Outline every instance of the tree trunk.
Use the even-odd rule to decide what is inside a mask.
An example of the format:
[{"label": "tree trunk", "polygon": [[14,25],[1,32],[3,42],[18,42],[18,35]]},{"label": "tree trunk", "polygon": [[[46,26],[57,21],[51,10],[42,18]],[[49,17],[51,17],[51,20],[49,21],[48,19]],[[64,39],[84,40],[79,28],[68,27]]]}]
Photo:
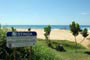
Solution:
[{"label": "tree trunk", "polygon": [[84,37],[83,40],[79,43],[82,43],[85,39]]},{"label": "tree trunk", "polygon": [[75,47],[76,49],[76,53],[77,51],[77,43],[76,36],[73,37],[75,37],[75,41],[76,45]]},{"label": "tree trunk", "polygon": [[50,44],[50,35],[48,35],[48,41]]}]

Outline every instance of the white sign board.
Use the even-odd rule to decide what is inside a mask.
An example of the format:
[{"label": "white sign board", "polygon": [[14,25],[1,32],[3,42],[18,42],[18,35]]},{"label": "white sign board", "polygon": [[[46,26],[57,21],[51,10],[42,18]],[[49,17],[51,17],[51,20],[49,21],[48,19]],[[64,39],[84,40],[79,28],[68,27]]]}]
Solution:
[{"label": "white sign board", "polygon": [[11,48],[16,47],[20,47],[31,46],[35,44],[36,42],[37,36],[36,32],[7,32],[7,47]]}]

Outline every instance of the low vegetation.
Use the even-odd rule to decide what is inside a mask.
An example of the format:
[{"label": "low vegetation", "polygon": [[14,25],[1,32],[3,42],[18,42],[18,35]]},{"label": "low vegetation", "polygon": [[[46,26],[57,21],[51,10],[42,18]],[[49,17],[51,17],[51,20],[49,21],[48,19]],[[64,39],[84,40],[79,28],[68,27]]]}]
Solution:
[{"label": "low vegetation", "polygon": [[74,20],[71,25],[70,23],[70,30],[72,33],[72,34],[75,38],[76,48],[76,52],[78,47],[77,46],[77,41],[76,37],[77,37],[80,32],[83,37],[82,41],[79,43],[82,43],[89,34],[88,33],[87,27],[86,29],[85,27],[82,31],[79,24],[74,22]]},{"label": "low vegetation", "polygon": [[[46,40],[40,39],[38,39],[36,44],[33,46],[32,47],[32,60],[90,60],[90,50],[87,49],[81,45],[77,43],[77,54],[75,49],[76,43],[75,42],[71,42],[66,40],[50,40],[49,38],[49,41],[45,39]],[[7,59],[10,60],[14,60],[13,54],[14,50],[15,49],[6,47],[6,32],[4,30],[0,29],[0,59],[7,60]],[[30,48],[31,47],[19,47],[21,48],[16,48],[16,60],[29,60]],[[65,50],[64,52],[60,51],[56,51],[58,50],[56,49],[58,45],[62,45]],[[48,29],[45,28],[45,31],[47,35],[46,35],[48,37],[50,34],[51,29],[49,27],[49,30],[48,35],[47,33]],[[52,46],[52,48],[48,46],[48,43],[47,45],[46,41],[50,43]],[[17,30],[13,28],[12,29],[13,32]],[[30,31],[30,30],[31,29],[27,30]],[[86,32],[85,34],[87,35]]]},{"label": "low vegetation", "polygon": [[83,37],[83,40],[79,43],[82,43],[86,38],[89,34],[88,35],[88,31],[85,27],[84,31],[83,29],[81,33]]},{"label": "low vegetation", "polygon": [[49,38],[51,31],[51,26],[49,25],[45,27],[44,30],[45,33],[44,34],[46,42],[47,43],[49,47],[51,47],[51,43],[49,39]]},{"label": "low vegetation", "polygon": [[70,23],[70,31],[71,31],[73,36],[75,37],[76,48],[77,50],[77,41],[76,37],[78,36],[80,29],[80,27],[78,23],[76,23],[73,21],[71,25]]},{"label": "low vegetation", "polygon": [[[44,58],[44,60],[48,60],[49,59],[50,60],[50,59],[49,59],[50,57],[49,56],[52,55],[52,58],[54,58],[52,60],[54,59],[54,60],[89,60],[90,59],[90,54],[87,54],[86,52],[90,52],[90,50],[87,49],[81,45],[83,45],[77,44],[77,53],[75,52],[75,43],[74,42],[71,42],[66,40],[53,40],[51,42],[52,43],[53,49],[52,48],[48,47],[48,45],[45,43],[45,40],[42,40],[42,39],[38,39],[38,41],[37,44],[35,46],[33,46],[33,48],[35,51],[37,51],[37,56],[40,56],[38,55],[39,53],[38,52],[40,52],[41,51],[40,55],[42,53],[43,55],[41,55],[41,58]],[[56,50],[56,47],[58,44],[62,44],[66,51],[65,52],[61,52]],[[45,55],[46,57],[49,57],[49,58],[45,59]],[[36,53],[35,53],[36,54]],[[46,55],[47,55],[47,56]],[[42,60],[43,60],[43,59]]]},{"label": "low vegetation", "polygon": [[[90,52],[90,50],[86,49],[86,48],[79,44],[77,44],[77,52],[76,54],[75,49],[74,46],[75,48],[75,44],[76,43],[72,42],[65,40],[53,40],[51,41],[53,48],[53,49],[49,47],[48,46],[46,43],[46,41],[41,39],[38,39],[36,44],[32,47],[32,57],[33,59],[31,60],[90,60],[90,54],[89,54],[85,52]],[[24,47],[26,48],[18,48],[16,49],[17,53],[16,51],[17,55],[15,56],[17,56],[17,60],[23,60],[21,59],[26,60],[30,59],[29,58],[29,47]],[[56,46],[59,44],[62,44],[66,51],[65,52],[61,52],[56,50]],[[8,49],[9,57],[9,59],[13,60],[13,49]],[[6,59],[6,55],[4,51],[3,53],[2,56],[3,54],[2,58],[6,60],[5,57]],[[2,51],[1,49],[0,52]],[[0,57],[1,59],[1,54]]]}]

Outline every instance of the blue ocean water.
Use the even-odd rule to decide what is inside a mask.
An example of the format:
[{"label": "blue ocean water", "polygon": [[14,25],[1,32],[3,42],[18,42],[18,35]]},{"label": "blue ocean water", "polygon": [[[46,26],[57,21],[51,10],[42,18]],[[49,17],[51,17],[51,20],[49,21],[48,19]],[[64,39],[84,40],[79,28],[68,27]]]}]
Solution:
[{"label": "blue ocean water", "polygon": [[[48,25],[3,25],[3,28],[11,28],[11,27],[23,29],[27,28],[36,29],[42,29]],[[58,29],[63,30],[64,29],[69,30],[69,25],[51,25],[52,29]],[[90,25],[80,25],[81,29],[86,28],[89,30],[90,30]]]}]

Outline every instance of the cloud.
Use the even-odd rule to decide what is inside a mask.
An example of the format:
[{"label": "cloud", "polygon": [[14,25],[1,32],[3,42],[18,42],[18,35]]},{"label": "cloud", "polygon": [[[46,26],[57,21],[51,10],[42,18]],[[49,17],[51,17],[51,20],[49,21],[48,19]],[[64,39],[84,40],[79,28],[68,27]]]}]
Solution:
[{"label": "cloud", "polygon": [[81,13],[79,14],[85,15],[89,14],[87,13]]}]

